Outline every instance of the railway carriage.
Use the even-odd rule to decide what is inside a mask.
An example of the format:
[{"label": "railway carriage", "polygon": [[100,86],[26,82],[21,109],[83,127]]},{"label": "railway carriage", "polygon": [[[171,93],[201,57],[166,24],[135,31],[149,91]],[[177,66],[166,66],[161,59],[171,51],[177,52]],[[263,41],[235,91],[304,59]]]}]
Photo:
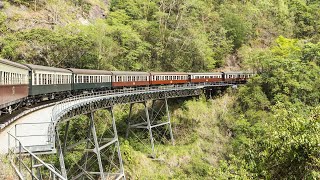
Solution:
[{"label": "railway carriage", "polygon": [[242,83],[246,82],[249,78],[253,76],[253,73],[243,72],[223,72],[224,76],[223,81],[228,82],[238,82]]},{"label": "railway carriage", "polygon": [[0,115],[2,111],[3,112],[7,112],[11,113],[12,107],[18,103],[23,101],[27,98],[28,94],[28,88],[29,68],[20,64],[8,60],[2,59],[0,59]]},{"label": "railway carriage", "polygon": [[176,84],[181,84],[188,83],[189,81],[188,73],[180,72],[151,72],[150,75],[150,84],[153,85],[159,85]]},{"label": "railway carriage", "polygon": [[190,82],[193,83],[202,83],[209,82],[207,83],[214,82],[222,82],[223,78],[223,73],[219,72],[214,72],[210,73],[189,73]]},{"label": "railway carriage", "polygon": [[69,68],[69,70],[73,73],[72,78],[72,91],[93,90],[93,89],[98,90],[111,89],[112,85],[112,72],[110,71],[98,70],[78,69]]},{"label": "railway carriage", "polygon": [[41,100],[45,100],[45,98],[54,99],[55,99],[55,96],[61,96],[63,97],[67,95],[71,92],[71,84],[72,72],[66,69],[50,67],[37,65],[27,64],[27,65],[30,69],[29,76],[31,77],[30,80],[30,86],[29,93],[30,99]]},{"label": "railway carriage", "polygon": [[113,88],[126,87],[146,86],[147,86],[150,84],[149,80],[149,76],[150,74],[146,72],[133,72],[127,71],[129,72],[123,71],[112,71],[113,76],[112,77],[112,86]]}]

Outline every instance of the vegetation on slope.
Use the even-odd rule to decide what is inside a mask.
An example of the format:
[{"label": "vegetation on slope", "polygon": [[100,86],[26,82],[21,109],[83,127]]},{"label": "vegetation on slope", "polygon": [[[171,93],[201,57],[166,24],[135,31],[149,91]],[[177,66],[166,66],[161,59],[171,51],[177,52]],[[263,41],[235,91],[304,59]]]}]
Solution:
[{"label": "vegetation on slope", "polygon": [[300,0],[288,1],[275,1],[271,0],[250,2],[246,1],[231,1],[180,0],[176,1],[168,0],[163,1],[135,0],[120,0],[112,1],[80,0],[65,1],[67,0],[33,1],[13,0],[15,1],[5,1],[0,15],[0,55],[4,58],[31,63],[61,67],[130,70],[205,71],[226,65],[239,66],[239,62],[247,53],[247,48],[266,48],[273,44],[275,38],[281,35],[287,37],[304,39],[311,42],[319,42],[319,0],[307,1]]},{"label": "vegetation on slope", "polygon": [[226,151],[226,145],[229,140],[229,135],[219,129],[218,125],[220,118],[226,115],[235,99],[227,95],[225,95],[214,100],[207,101],[203,98],[186,101],[180,106],[170,108],[175,109],[172,113],[172,119],[175,142],[174,146],[170,145],[170,142],[163,144],[156,143],[156,149],[157,159],[152,159],[147,157],[148,153],[142,153],[137,147],[141,147],[141,142],[137,142],[136,137],[125,140],[122,144],[121,149],[124,155],[124,162],[126,169],[127,176],[131,179],[211,179],[216,174],[215,170],[219,165],[219,161],[224,158],[222,153]]},{"label": "vegetation on slope", "polygon": [[245,86],[240,88],[237,97],[237,101],[234,112],[230,114],[230,118],[224,126],[231,129],[233,135],[233,139],[231,144],[232,150],[225,161],[225,166],[221,166],[226,177],[239,177],[239,175],[245,176],[249,178],[276,179],[320,179],[320,107],[319,103],[320,99],[319,85],[320,83],[319,50],[320,44],[305,43],[292,39],[288,39],[281,37],[277,40],[278,44],[262,52],[251,54],[261,61],[254,61],[255,67],[257,67],[260,74],[255,77]]},{"label": "vegetation on slope", "polygon": [[126,171],[130,178],[143,179],[154,178],[199,179],[226,178],[251,179],[320,179],[320,141],[319,81],[320,49],[320,0],[277,0],[239,1],[229,0],[225,1],[187,0],[116,0],[112,1],[78,0],[67,1],[63,0],[38,1],[13,0],[4,2],[0,16],[0,56],[15,61],[54,66],[115,70],[176,71],[208,71],[218,67],[232,66],[252,69],[259,74],[236,92],[208,102],[201,100],[187,101],[184,105],[173,112],[173,123],[176,146],[160,145],[156,147],[160,159],[165,161],[155,161],[148,158],[141,144],[133,139],[126,140],[121,139]]},{"label": "vegetation on slope", "polygon": [[0,155],[0,179],[11,180],[17,179],[18,178],[13,169],[9,163],[9,160],[7,159],[5,155]]}]

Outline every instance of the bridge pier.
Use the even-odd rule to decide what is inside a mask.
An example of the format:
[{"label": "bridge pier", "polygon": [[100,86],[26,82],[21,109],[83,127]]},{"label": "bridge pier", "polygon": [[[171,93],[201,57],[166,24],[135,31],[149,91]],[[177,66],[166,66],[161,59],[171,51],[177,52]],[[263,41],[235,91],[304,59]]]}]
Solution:
[{"label": "bridge pier", "polygon": [[[174,139],[171,124],[170,114],[168,104],[168,99],[165,97],[164,99],[152,100],[151,107],[149,108],[146,101],[134,103],[130,103],[130,108],[129,115],[127,119],[127,123],[126,138],[128,138],[131,129],[144,129],[148,130],[149,138],[150,138],[151,150],[151,155],[154,159],[155,155],[155,140],[154,136],[153,129],[163,126],[167,126],[172,144],[174,144]],[[142,122],[137,122],[133,124],[132,123],[131,121],[133,108],[134,104],[138,104],[136,103],[142,103],[144,107],[145,117],[141,116]],[[157,101],[162,101],[162,103],[158,111],[155,107]],[[167,118],[165,122],[161,121],[161,115],[166,116]],[[164,107],[165,111],[164,115],[162,111]],[[166,135],[164,133],[162,136]]]},{"label": "bridge pier", "polygon": [[[72,144],[66,142],[73,140],[67,136],[71,133],[68,132],[69,126],[71,120],[66,121],[63,143],[59,141],[57,146],[58,148],[61,171],[65,178],[76,179],[121,179],[125,179],[125,175],[118,137],[117,132],[115,121],[115,117],[113,111],[113,106],[107,108],[110,115],[111,122],[106,121],[104,124],[107,126],[111,123],[111,128],[102,132],[95,122],[95,111],[91,111],[91,112],[87,114],[88,118],[88,126],[85,133],[85,139],[81,141],[76,142]],[[64,163],[64,157],[69,153],[75,152],[79,152],[79,151],[83,153],[82,157],[78,161],[74,162],[74,164],[80,172],[73,172],[68,167],[68,173],[72,172],[73,174],[67,174],[66,170]],[[58,130],[56,136],[59,140],[59,134]],[[98,128],[100,132],[98,134]]]}]

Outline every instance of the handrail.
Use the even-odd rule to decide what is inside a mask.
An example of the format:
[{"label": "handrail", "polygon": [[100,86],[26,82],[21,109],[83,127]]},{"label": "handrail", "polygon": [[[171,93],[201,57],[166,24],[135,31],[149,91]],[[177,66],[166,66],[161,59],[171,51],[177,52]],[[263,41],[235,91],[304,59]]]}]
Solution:
[{"label": "handrail", "polygon": [[[16,142],[20,143],[19,144],[19,156],[21,156],[21,151],[23,150],[28,153],[31,157],[37,160],[40,164],[44,166],[51,172],[60,179],[65,180],[67,179],[65,178],[52,167],[51,166],[53,165],[48,164],[43,161],[38,157],[30,151],[24,146],[23,146],[21,142],[16,136],[12,135],[10,131],[8,133],[8,140],[10,143],[10,137],[14,138],[15,142],[15,146],[14,146],[12,151],[9,145],[8,149],[9,153],[15,154],[14,149],[16,149]],[[32,170],[31,170],[24,164],[20,158],[19,159],[20,163],[22,163],[31,174],[31,176],[35,176],[32,174]],[[20,171],[19,173],[18,173],[20,177],[22,175]]]}]

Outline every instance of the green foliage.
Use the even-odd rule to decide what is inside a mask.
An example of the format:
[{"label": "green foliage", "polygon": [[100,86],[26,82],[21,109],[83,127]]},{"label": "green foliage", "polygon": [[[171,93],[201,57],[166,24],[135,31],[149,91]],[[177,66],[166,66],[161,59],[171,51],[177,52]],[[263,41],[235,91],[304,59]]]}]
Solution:
[{"label": "green foliage", "polygon": [[[241,48],[251,46],[263,47],[270,46],[275,38],[280,35],[298,37],[316,42],[319,38],[318,28],[319,8],[316,1],[305,1],[301,0],[287,1],[230,1],[180,0],[176,1],[168,0],[164,1],[132,0],[114,0],[109,3],[109,11],[102,7],[107,13],[106,19],[89,20],[90,25],[81,25],[77,23],[65,23],[73,20],[63,14],[59,17],[54,18],[56,23],[60,18],[65,26],[55,26],[51,29],[32,28],[4,34],[1,38],[0,53],[2,57],[17,61],[62,67],[92,68],[114,70],[171,71],[206,71],[223,66],[227,57],[231,53],[237,55],[240,48],[240,54],[246,57]],[[68,6],[80,7],[82,14],[89,14],[99,3],[95,1],[75,0],[61,4]],[[16,0],[10,2],[16,5],[22,4],[34,10],[40,10],[44,7],[53,5],[56,1],[30,1]],[[13,16],[24,16],[19,14],[9,17],[9,21],[2,21],[6,17],[0,14],[1,31],[7,31],[7,25],[12,21],[21,19]],[[64,10],[59,8],[59,12]]]},{"label": "green foliage", "polygon": [[289,7],[292,12],[294,16],[294,20],[295,24],[294,31],[296,37],[299,38],[304,38],[306,37],[311,39],[315,42],[319,41],[319,26],[320,28],[319,21],[320,17],[319,6],[319,1],[312,1],[296,0],[292,0],[294,1],[290,1],[289,6],[291,7]]},{"label": "green foliage", "polygon": [[7,17],[5,13],[4,12],[0,12],[0,34],[5,33],[6,29],[5,20],[6,22]]},{"label": "green foliage", "polygon": [[246,17],[240,16],[236,12],[235,14],[236,8],[235,6],[230,6],[226,5],[228,6],[222,7],[223,13],[222,11],[223,21],[223,25],[224,27],[227,31],[227,37],[232,40],[234,48],[235,49],[237,49],[241,47],[241,45],[245,43],[249,38],[250,34],[252,31],[251,23],[244,18]]},{"label": "green foliage", "polygon": [[304,47],[302,53],[302,61],[307,62],[313,62],[317,64],[319,67],[320,65],[320,43],[315,44],[311,43],[306,43]]},{"label": "green foliage", "polygon": [[[319,178],[319,153],[320,149],[319,144],[320,127],[319,114],[319,74],[320,70],[317,64],[318,56],[318,45],[310,43],[304,44],[295,39],[288,39],[283,37],[279,37],[274,46],[267,50],[257,52],[253,56],[260,60],[250,64],[255,67],[259,67],[259,74],[254,78],[245,86],[240,88],[238,94],[238,100],[235,113],[226,121],[225,125],[232,130],[234,137],[232,144],[232,150],[228,160],[222,163],[218,172],[225,170],[228,172],[223,174],[230,178],[235,178],[234,174],[242,174],[248,178],[277,179],[315,179]],[[226,163],[232,166],[226,169]],[[229,173],[233,171],[237,173]]]},{"label": "green foliage", "polygon": [[[90,19],[88,14],[103,2],[93,0],[87,1],[83,0],[59,1],[77,14],[76,19],[69,15],[70,11],[63,13],[67,8],[52,7],[57,1],[42,1],[10,0],[0,13],[0,56],[15,61],[59,67],[69,67],[114,70],[159,71],[209,71],[223,66],[229,54],[238,57],[242,62],[242,66],[255,71],[259,74],[238,90],[235,104],[232,97],[227,96],[208,102],[204,99],[188,101],[171,113],[176,142],[176,146],[158,145],[159,156],[166,159],[166,163],[149,160],[145,154],[149,149],[134,137],[124,141],[121,136],[125,131],[124,112],[116,114],[120,137],[121,146],[128,177],[135,179],[211,179],[215,177],[219,179],[316,179],[320,177],[319,144],[320,59],[320,21],[319,0],[275,0],[243,1],[171,0],[113,0],[109,2],[109,9],[101,7],[106,12],[106,19]],[[37,17],[30,27],[13,27],[12,22],[28,21],[28,16],[14,12],[10,6],[21,6],[26,12],[38,13],[42,11],[44,19]],[[86,117],[79,117],[71,126],[70,132],[77,140],[82,138],[88,126]],[[98,111],[96,121],[98,134],[102,135],[109,124],[103,121],[111,117],[106,111]],[[80,153],[66,155],[66,165],[71,166],[81,158]],[[83,14],[89,20],[82,24],[78,23]],[[145,138],[143,142],[149,141],[143,133],[136,133],[141,138]],[[58,165],[57,159],[49,158],[50,161]],[[47,22],[48,18],[54,18],[53,22]]]}]

